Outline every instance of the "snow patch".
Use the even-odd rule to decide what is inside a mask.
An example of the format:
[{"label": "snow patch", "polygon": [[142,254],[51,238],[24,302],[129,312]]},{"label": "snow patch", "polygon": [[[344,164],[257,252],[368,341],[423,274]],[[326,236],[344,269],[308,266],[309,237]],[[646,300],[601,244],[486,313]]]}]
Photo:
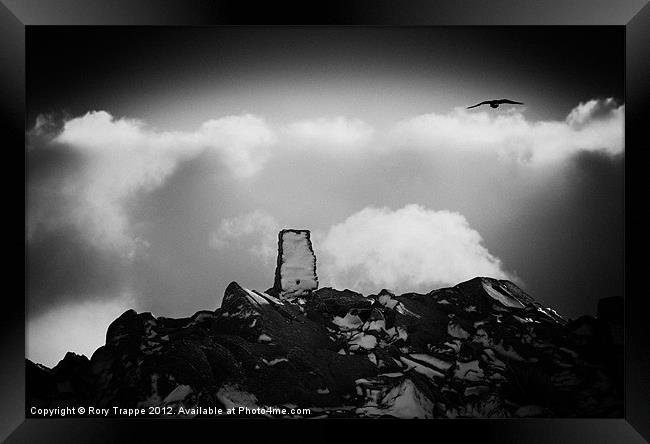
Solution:
[{"label": "snow patch", "polygon": [[258,338],[258,342],[271,342],[272,340],[272,338],[266,334],[260,334]]},{"label": "snow patch", "polygon": [[218,400],[227,408],[246,407],[253,408],[257,407],[257,398],[252,394],[242,390],[238,386],[234,385],[226,384],[218,391],[217,396]]},{"label": "snow patch", "polygon": [[269,361],[263,358],[262,357],[262,361],[268,366],[272,366],[277,364],[281,362],[288,362],[288,359],[286,358],[279,358],[273,359]]},{"label": "snow patch", "polygon": [[457,362],[457,366],[454,372],[454,376],[459,379],[462,379],[470,381],[480,381],[484,376],[484,372],[479,366],[478,360],[474,360],[466,363]]},{"label": "snow patch", "polygon": [[402,383],[391,389],[382,399],[379,407],[369,406],[357,409],[356,412],[370,416],[390,415],[399,418],[433,418],[433,402],[426,397],[415,385],[410,379],[405,379]]},{"label": "snow patch", "polygon": [[454,322],[450,322],[448,325],[448,334],[454,338],[465,339],[469,337],[469,333],[462,328],[461,326]]},{"label": "snow patch", "polygon": [[496,300],[505,306],[509,307],[522,308],[525,306],[514,298],[503,293],[493,288],[491,284],[487,282],[482,282],[483,288],[490,297]]},{"label": "snow patch", "polygon": [[438,371],[411,360],[404,357],[400,357],[400,360],[408,366],[408,370],[413,370],[432,379],[435,377],[444,378],[444,374]]},{"label": "snow patch", "polygon": [[360,334],[355,335],[349,343],[351,345],[356,345],[361,348],[369,350],[375,348],[377,344],[377,338],[372,335],[367,335],[363,333],[358,333]]},{"label": "snow patch", "polygon": [[426,354],[411,354],[410,356],[415,359],[421,361],[425,362],[440,370],[447,371],[452,365],[452,363],[443,360]]},{"label": "snow patch", "polygon": [[376,331],[378,332],[382,330],[385,330],[385,320],[381,319],[378,320],[368,321],[364,324],[363,329],[365,331]]},{"label": "snow patch", "polygon": [[378,301],[379,303],[387,308],[392,309],[396,306],[399,302],[392,297],[391,295],[387,294],[383,294],[378,297]]},{"label": "snow patch", "polygon": [[421,316],[409,310],[405,307],[403,303],[398,303],[395,308],[397,312],[403,315],[408,316],[414,317],[418,319],[422,318],[421,317]]},{"label": "snow patch", "polygon": [[282,301],[275,297],[264,292],[262,292],[254,291],[262,297],[272,302],[277,305],[284,305],[284,303]]},{"label": "snow patch", "polygon": [[192,388],[188,385],[179,385],[167,395],[163,401],[163,404],[167,404],[169,403],[182,401],[188,396],[193,393]]},{"label": "snow patch", "polygon": [[408,337],[408,333],[407,333],[406,329],[403,328],[399,326],[397,328],[398,338],[403,340],[406,341]]},{"label": "snow patch", "polygon": [[347,331],[351,330],[355,330],[359,328],[363,325],[363,321],[356,315],[353,315],[348,312],[344,317],[335,316],[332,322],[336,325],[342,330]]}]

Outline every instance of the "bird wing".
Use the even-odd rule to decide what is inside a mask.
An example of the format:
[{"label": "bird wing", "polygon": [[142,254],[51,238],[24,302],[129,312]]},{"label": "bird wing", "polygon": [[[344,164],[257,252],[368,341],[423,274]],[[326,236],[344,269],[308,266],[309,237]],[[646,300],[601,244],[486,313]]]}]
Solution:
[{"label": "bird wing", "polygon": [[507,99],[501,99],[496,102],[502,104],[502,103],[511,104],[523,104],[522,102],[518,102]]},{"label": "bird wing", "polygon": [[491,102],[489,101],[484,101],[482,102],[481,102],[475,105],[467,107],[466,109],[474,108],[479,106],[481,105],[488,104]]}]

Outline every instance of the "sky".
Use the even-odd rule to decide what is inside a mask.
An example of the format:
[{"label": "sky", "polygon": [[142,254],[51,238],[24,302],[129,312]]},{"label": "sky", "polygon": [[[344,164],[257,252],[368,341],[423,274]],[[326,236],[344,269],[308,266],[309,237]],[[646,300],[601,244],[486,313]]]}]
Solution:
[{"label": "sky", "polygon": [[[229,282],[264,291],[273,285],[278,231],[284,228],[311,229],[320,285],[372,294],[381,290],[426,292],[480,276],[510,279],[539,301],[569,318],[595,313],[599,298],[623,294],[624,122],[624,33],[618,27],[258,28],[133,28],[37,27],[27,32],[27,141],[26,146],[27,358],[52,366],[69,350],[89,355],[103,343],[108,324],[128,308],[161,316],[188,316],[199,310],[216,309]],[[465,109],[470,105],[493,98],[510,98],[525,105]]]}]

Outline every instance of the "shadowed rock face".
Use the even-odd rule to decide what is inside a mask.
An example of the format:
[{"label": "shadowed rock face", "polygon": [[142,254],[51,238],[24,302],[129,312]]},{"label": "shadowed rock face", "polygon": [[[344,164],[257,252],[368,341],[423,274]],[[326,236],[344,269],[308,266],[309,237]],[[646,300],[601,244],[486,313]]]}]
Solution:
[{"label": "shadowed rock face", "polygon": [[109,326],[105,344],[95,351],[91,359],[69,353],[53,370],[27,361],[28,406],[50,407],[71,405],[122,406],[222,407],[243,406],[311,408],[311,416],[348,417],[517,417],[528,416],[603,417],[622,416],[622,395],[617,354],[622,350],[609,333],[612,316],[586,317],[568,322],[551,309],[542,306],[513,283],[482,277],[426,294],[410,293],[399,295],[383,290],[374,296],[323,288],[287,300],[272,294],[247,289],[234,282],[227,287],[220,309],[199,312],[188,318],[174,319],[127,311]]}]

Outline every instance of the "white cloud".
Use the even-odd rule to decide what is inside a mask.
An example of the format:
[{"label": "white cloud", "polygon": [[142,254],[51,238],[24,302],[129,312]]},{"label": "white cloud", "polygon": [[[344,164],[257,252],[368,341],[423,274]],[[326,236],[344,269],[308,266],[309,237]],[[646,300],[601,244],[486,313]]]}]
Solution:
[{"label": "white cloud", "polygon": [[371,126],[359,119],[351,119],[341,116],[333,118],[321,118],[310,120],[304,120],[291,123],[286,126],[283,132],[292,142],[296,143],[300,146],[308,148],[313,147],[323,148],[335,152],[340,152],[341,149],[360,148],[366,146],[372,137],[374,132]]},{"label": "white cloud", "polygon": [[[30,196],[32,202],[47,202],[29,210],[28,236],[32,236],[35,227],[54,227],[66,224],[75,226],[89,243],[99,248],[115,252],[127,259],[146,251],[148,243],[141,233],[136,233],[127,207],[132,197],[157,189],[172,175],[181,162],[195,158],[207,150],[236,180],[256,175],[265,166],[272,153],[270,148],[280,137],[286,153],[292,150],[313,149],[348,160],[351,153],[366,153],[365,148],[373,147],[377,156],[398,150],[417,150],[438,161],[440,152],[449,155],[480,152],[530,165],[544,164],[565,159],[581,150],[602,151],[612,154],[623,152],[624,105],[618,106],[613,99],[582,102],[572,110],[565,120],[530,122],[519,109],[504,113],[458,109],[448,114],[427,114],[400,121],[377,134],[371,126],[361,120],[339,116],[296,121],[274,131],[262,118],[248,114],[224,117],[205,122],[194,131],[161,131],[147,127],[141,120],[116,118],[104,111],[90,112],[77,118],[66,118],[62,126],[41,115],[33,130],[34,140],[48,140],[46,132],[56,134],[46,146],[54,150],[60,143],[81,157],[80,167],[50,183],[30,184],[30,193],[40,193],[42,198]],[[290,177],[290,172],[280,171],[273,173]]]},{"label": "white cloud", "polygon": [[342,223],[332,226],[322,238],[314,241],[317,252],[319,277],[323,284],[340,288],[349,288],[367,293],[376,292],[383,288],[389,288],[398,291],[429,291],[441,286],[452,285],[477,276],[488,276],[496,278],[511,278],[503,269],[500,260],[489,253],[482,243],[481,235],[471,228],[465,218],[459,213],[429,210],[419,205],[412,204],[394,211],[387,208],[367,207],[349,217]]},{"label": "white cloud", "polygon": [[[181,162],[194,158],[206,150],[213,152],[235,177],[247,177],[258,173],[269,156],[269,146],[275,142],[275,135],[262,119],[251,115],[229,116],[205,122],[195,132],[162,132],[147,128],[142,121],[124,118],[116,119],[105,111],[98,111],[65,121],[61,130],[53,139],[54,145],[63,144],[81,156],[83,164],[75,173],[68,176],[58,190],[44,190],[49,193],[53,191],[60,193],[69,205],[56,214],[46,214],[39,217],[51,224],[70,223],[76,226],[90,243],[98,247],[117,252],[125,258],[132,258],[147,243],[131,232],[129,215],[125,208],[129,198],[139,193],[151,191],[161,186]],[[35,131],[40,132],[48,125],[39,119]],[[36,221],[31,220],[30,226],[37,226]]]},{"label": "white cloud", "polygon": [[210,246],[218,250],[223,250],[234,246],[235,248],[240,249],[246,244],[250,253],[254,256],[266,262],[271,262],[276,258],[277,250],[277,236],[280,229],[280,226],[276,219],[267,212],[260,210],[255,211],[242,215],[230,218],[226,218],[221,221],[218,229],[211,233],[209,241]]},{"label": "white cloud", "polygon": [[[219,154],[221,160],[236,176],[245,177],[257,173],[269,156],[268,147],[274,143],[275,137],[272,131],[261,118],[248,114],[240,116],[228,116],[204,122],[195,132],[162,132],[147,128],[142,121],[124,118],[116,119],[106,111],[97,111],[66,121],[62,130],[54,140],[77,148],[81,153],[91,155],[96,154],[102,156],[102,161],[114,161],[127,168],[117,179],[129,182],[136,186],[157,186],[173,169],[178,161],[196,156],[204,150],[209,149]],[[153,165],[148,164],[151,160],[155,160]]]},{"label": "white cloud", "polygon": [[566,119],[567,124],[573,128],[580,129],[585,126],[596,120],[607,120],[613,118],[617,120],[623,118],[624,107],[618,105],[613,98],[609,98],[602,100],[592,99],[584,103],[580,102],[569,114]]},{"label": "white cloud", "polygon": [[612,98],[601,101],[592,100],[573,109],[564,121],[547,121],[531,122],[519,111],[498,114],[488,111],[469,111],[457,108],[454,112],[444,115],[434,113],[418,116],[396,123],[391,135],[392,143],[398,147],[407,149],[412,148],[434,152],[461,152],[465,151],[494,153],[502,158],[513,159],[525,163],[537,164],[565,160],[579,151],[601,151],[613,154],[622,152],[624,148],[624,105],[617,106]]},{"label": "white cloud", "polygon": [[96,349],[105,343],[105,337],[108,326],[120,315],[127,310],[132,308],[137,310],[134,297],[129,294],[124,294],[118,297],[102,300],[85,301],[80,303],[70,303],[53,309],[36,318],[30,318],[26,326],[27,330],[26,357],[35,362],[41,363],[49,367],[56,365],[65,355],[67,351],[72,351],[78,354],[85,354],[89,359]]},{"label": "white cloud", "polygon": [[192,136],[200,138],[200,144],[217,152],[221,155],[223,161],[236,176],[245,177],[251,176],[259,172],[270,156],[269,147],[275,143],[276,137],[272,129],[261,118],[247,114],[242,116],[230,116],[208,121],[203,124],[198,134]]}]

